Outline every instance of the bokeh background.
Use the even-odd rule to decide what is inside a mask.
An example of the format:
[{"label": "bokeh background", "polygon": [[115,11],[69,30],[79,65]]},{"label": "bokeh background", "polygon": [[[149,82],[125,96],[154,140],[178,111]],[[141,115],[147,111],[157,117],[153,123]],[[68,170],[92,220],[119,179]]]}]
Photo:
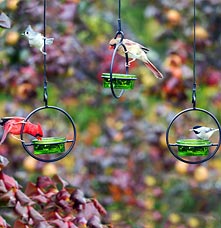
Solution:
[{"label": "bokeh background", "polygon": [[[221,179],[221,159],[219,150],[214,158],[203,164],[191,165],[176,160],[168,150],[165,139],[167,127],[174,116],[182,110],[192,107],[193,61],[193,1],[185,0],[132,0],[122,1],[121,18],[125,37],[138,42],[150,49],[148,55],[151,60],[164,74],[164,80],[157,80],[148,69],[139,61],[132,64],[129,73],[137,75],[135,89],[128,91],[118,100],[113,97],[110,90],[102,87],[101,73],[109,71],[112,51],[108,50],[109,40],[114,37],[117,30],[118,8],[118,1],[108,0],[47,0],[47,37],[55,37],[54,45],[47,47],[48,103],[65,109],[74,119],[77,129],[77,141],[73,150],[68,156],[56,163],[43,163],[35,160],[26,154],[19,142],[9,136],[0,147],[0,154],[8,158],[10,162],[5,171],[25,186],[28,180],[35,181],[39,175],[52,176],[56,174],[69,181],[72,185],[80,187],[88,197],[96,197],[108,211],[106,222],[112,223],[116,227],[174,227],[185,228],[219,227],[221,223],[220,211]],[[11,18],[12,24],[10,29],[0,29],[0,116],[26,116],[34,109],[43,105],[43,56],[37,49],[29,47],[27,40],[21,34],[29,24],[37,31],[43,32],[43,0],[0,0],[0,8]],[[220,39],[221,25],[221,6],[219,0],[196,0],[196,49],[197,107],[211,111],[220,122],[221,100],[220,84],[221,74],[221,43]],[[124,73],[124,59],[118,56],[114,66],[114,72]],[[183,122],[177,132],[182,132]],[[63,124],[58,120],[56,128]]]}]

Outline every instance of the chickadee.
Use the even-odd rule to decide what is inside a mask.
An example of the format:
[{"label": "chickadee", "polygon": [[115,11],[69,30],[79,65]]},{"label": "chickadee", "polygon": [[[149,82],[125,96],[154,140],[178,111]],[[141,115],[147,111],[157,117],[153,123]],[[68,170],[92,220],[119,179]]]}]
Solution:
[{"label": "chickadee", "polygon": [[37,32],[34,31],[30,25],[26,28],[26,29],[24,33],[21,34],[25,36],[26,36],[29,42],[29,44],[31,47],[35,47],[39,49],[42,53],[42,54],[46,55],[47,53],[43,51],[44,45],[44,41],[45,39],[45,44],[47,45],[51,45],[53,43],[54,39],[55,38],[48,38],[44,37],[41,33]]},{"label": "chickadee", "polygon": [[219,129],[212,128],[200,126],[194,126],[192,130],[191,128],[190,131],[194,131],[194,132],[197,136],[198,137],[201,139],[207,140],[212,136],[214,132],[218,131]]}]

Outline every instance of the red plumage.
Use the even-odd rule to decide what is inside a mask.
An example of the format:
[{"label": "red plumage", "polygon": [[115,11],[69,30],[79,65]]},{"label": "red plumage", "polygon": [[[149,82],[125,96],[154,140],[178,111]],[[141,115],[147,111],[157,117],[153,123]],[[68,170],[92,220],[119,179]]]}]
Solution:
[{"label": "red plumage", "polygon": [[2,125],[4,130],[3,135],[1,139],[0,144],[2,144],[5,140],[7,136],[9,133],[13,135],[20,135],[22,127],[23,123],[24,125],[23,133],[25,133],[33,136],[40,140],[43,136],[43,131],[41,126],[38,122],[38,124],[34,124],[29,121],[25,122],[25,118],[21,117],[5,117],[1,119],[0,125]]}]

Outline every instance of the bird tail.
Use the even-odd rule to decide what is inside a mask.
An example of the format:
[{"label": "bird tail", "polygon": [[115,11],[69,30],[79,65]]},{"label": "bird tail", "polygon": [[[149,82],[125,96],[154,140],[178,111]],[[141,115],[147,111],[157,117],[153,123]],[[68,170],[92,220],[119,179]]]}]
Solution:
[{"label": "bird tail", "polygon": [[4,125],[9,119],[6,118],[2,119],[4,118],[0,119],[0,126],[4,126]]},{"label": "bird tail", "polygon": [[162,79],[164,77],[162,73],[149,61],[145,62],[144,61],[145,66],[150,70],[151,70],[151,71],[155,76],[157,78]]},{"label": "bird tail", "polygon": [[46,45],[50,45],[53,44],[54,38],[46,38],[45,42],[46,40]]},{"label": "bird tail", "polygon": [[0,143],[0,145],[4,142],[9,132],[9,130],[8,129],[4,129],[4,130]]}]

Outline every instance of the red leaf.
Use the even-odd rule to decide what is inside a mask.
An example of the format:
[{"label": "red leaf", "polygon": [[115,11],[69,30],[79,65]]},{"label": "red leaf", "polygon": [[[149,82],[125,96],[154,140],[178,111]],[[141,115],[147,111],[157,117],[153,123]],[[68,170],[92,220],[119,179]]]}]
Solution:
[{"label": "red leaf", "polygon": [[16,195],[17,200],[20,201],[20,202],[22,205],[27,204],[29,204],[33,201],[31,199],[20,190],[17,190],[15,195]]},{"label": "red leaf", "polygon": [[90,200],[93,202],[93,203],[95,207],[99,212],[101,215],[106,215],[107,213],[103,206],[98,202],[98,200],[93,198],[93,199]]},{"label": "red leaf", "polygon": [[28,213],[28,208],[21,205],[20,202],[17,202],[15,208],[15,212],[22,217],[22,221],[28,221],[28,216],[29,218]]},{"label": "red leaf", "polygon": [[85,204],[86,202],[86,198],[84,197],[84,193],[79,189],[75,189],[77,190],[73,190],[75,191],[71,194],[70,199],[71,200],[75,203],[78,204]]},{"label": "red leaf", "polygon": [[62,189],[66,187],[69,183],[63,179],[59,176],[58,175],[54,175],[52,179],[53,179],[54,182],[56,182],[56,184],[61,185]]},{"label": "red leaf", "polygon": [[0,227],[6,228],[11,227],[6,223],[5,219],[0,216]]},{"label": "red leaf", "polygon": [[94,216],[90,218],[87,223],[87,227],[92,228],[100,228],[104,227],[102,226],[100,218],[98,216]]},{"label": "red leaf", "polygon": [[99,212],[96,208],[92,202],[85,204],[82,211],[78,214],[78,216],[83,217],[87,220],[88,220],[94,216],[98,216],[99,218],[100,214]]},{"label": "red leaf", "polygon": [[68,227],[71,228],[78,228],[76,225],[71,222],[68,222]]},{"label": "red leaf", "polygon": [[15,206],[16,202],[15,194],[13,190],[11,190],[6,193],[2,195],[1,194],[0,200],[1,204],[6,205],[9,207],[14,206]]},{"label": "red leaf", "polygon": [[41,189],[45,189],[47,192],[51,187],[55,188],[55,184],[52,180],[51,178],[44,176],[40,176],[42,177],[38,177],[36,185],[38,187]]},{"label": "red leaf", "polygon": [[68,200],[70,198],[70,194],[64,189],[60,191],[56,194],[56,200],[59,200],[57,201],[62,200]]},{"label": "red leaf", "polygon": [[20,220],[16,220],[13,226],[13,228],[27,228],[27,226]]},{"label": "red leaf", "polygon": [[27,196],[31,196],[37,194],[38,194],[37,188],[35,184],[30,182],[29,182],[26,187],[25,192],[25,193]]},{"label": "red leaf", "polygon": [[54,220],[54,221],[50,223],[53,225],[59,228],[69,228],[67,223],[62,221],[63,220],[56,219],[58,220]]},{"label": "red leaf", "polygon": [[40,222],[39,224],[34,227],[38,228],[52,228],[54,227],[50,226],[48,222],[44,221],[45,222]]},{"label": "red leaf", "polygon": [[6,188],[8,189],[6,190],[8,190],[14,187],[15,188],[19,188],[17,181],[13,178],[1,172],[0,173],[0,180],[3,180],[4,183]]},{"label": "red leaf", "polygon": [[33,196],[32,199],[33,200],[38,203],[43,204],[49,203],[47,202],[50,200],[43,195],[36,195],[38,196]]},{"label": "red leaf", "polygon": [[4,180],[0,180],[0,192],[2,193],[6,193],[7,191],[7,190],[3,181]]},{"label": "red leaf", "polygon": [[32,219],[33,219],[34,223],[38,222],[45,221],[45,219],[40,213],[30,206],[29,208],[28,206],[29,210],[29,214]]}]

